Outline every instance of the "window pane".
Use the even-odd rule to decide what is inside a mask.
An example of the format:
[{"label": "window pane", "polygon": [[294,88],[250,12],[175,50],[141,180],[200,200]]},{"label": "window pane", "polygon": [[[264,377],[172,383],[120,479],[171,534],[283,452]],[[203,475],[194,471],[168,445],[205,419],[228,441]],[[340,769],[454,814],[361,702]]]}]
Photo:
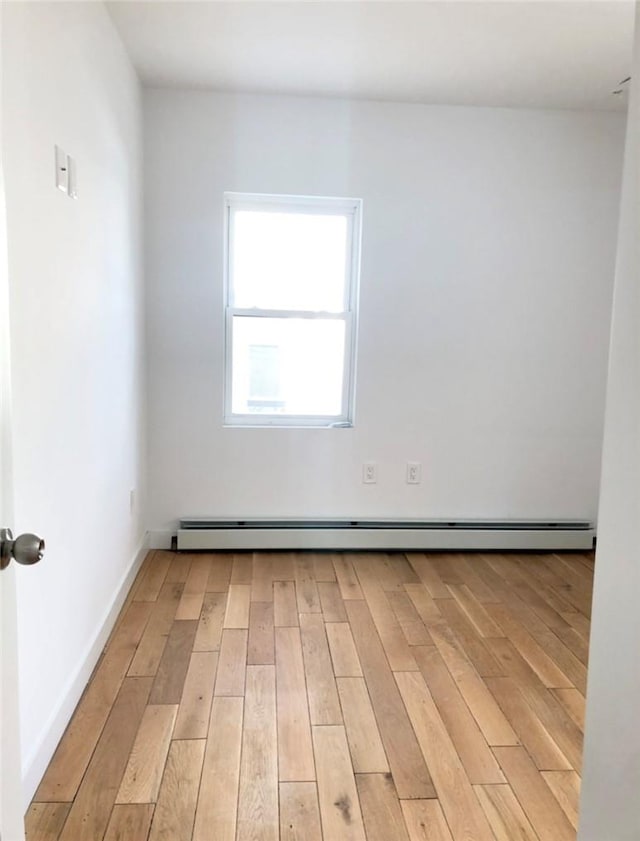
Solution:
[{"label": "window pane", "polygon": [[342,399],[345,327],[344,320],[280,318],[256,318],[236,316],[233,320],[232,412],[241,414],[321,415],[340,416],[342,411]]},{"label": "window pane", "polygon": [[277,212],[238,210],[233,213],[231,252],[233,306],[240,308],[265,308],[339,312],[345,310],[344,301],[347,239],[347,217],[342,215],[316,215],[299,212]]}]

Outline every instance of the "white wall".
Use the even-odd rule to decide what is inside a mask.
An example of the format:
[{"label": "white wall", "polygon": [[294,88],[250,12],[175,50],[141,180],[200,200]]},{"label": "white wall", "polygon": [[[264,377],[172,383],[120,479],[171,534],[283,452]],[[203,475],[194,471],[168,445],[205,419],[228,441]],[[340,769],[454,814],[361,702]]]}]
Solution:
[{"label": "white wall", "polygon": [[[466,517],[596,517],[608,333],[620,181],[624,118],[615,114],[463,108],[145,90],[145,176],[150,445],[150,529],[171,529],[180,515],[304,515]],[[228,429],[222,427],[222,252],[224,190],[361,197],[364,201],[361,303],[355,430]],[[404,480],[406,460],[423,461],[423,484],[409,487]],[[361,462],[379,462],[378,485],[361,484]]]},{"label": "white wall", "polygon": [[629,109],[612,320],[597,553],[587,695],[587,712],[579,841],[636,841],[640,836],[640,661],[638,654],[640,647],[640,542],[637,534],[640,521],[640,239],[638,235],[640,215],[640,30],[636,3],[636,36],[634,80]]},{"label": "white wall", "polygon": [[[143,416],[143,301],[141,271],[141,120],[139,84],[104,6],[97,3],[6,3],[3,38],[5,130],[4,159],[6,180],[10,273],[14,423],[15,531],[36,531],[47,539],[46,558],[36,567],[18,570],[19,644],[23,763],[28,798],[43,771],[90,673],[105,633],[104,622],[143,541],[143,523],[138,509],[130,514],[130,490],[136,488],[142,503],[144,471]],[[77,201],[72,201],[54,188],[54,143],[76,157],[79,180]]]}]

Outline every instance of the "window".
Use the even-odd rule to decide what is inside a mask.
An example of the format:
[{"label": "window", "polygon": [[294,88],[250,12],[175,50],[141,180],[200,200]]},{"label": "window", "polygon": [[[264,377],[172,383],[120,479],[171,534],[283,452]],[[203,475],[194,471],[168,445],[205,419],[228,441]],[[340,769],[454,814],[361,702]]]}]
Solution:
[{"label": "window", "polygon": [[353,405],[361,201],[353,199],[253,195],[226,193],[226,348],[225,423],[233,425],[317,426],[352,425]]}]

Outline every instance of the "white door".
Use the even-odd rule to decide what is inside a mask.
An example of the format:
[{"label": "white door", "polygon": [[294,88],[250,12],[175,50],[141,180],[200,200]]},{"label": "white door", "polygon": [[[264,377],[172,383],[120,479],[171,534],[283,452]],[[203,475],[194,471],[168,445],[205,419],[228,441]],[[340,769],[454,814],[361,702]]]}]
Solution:
[{"label": "white door", "polygon": [[[17,667],[16,574],[16,566],[4,550],[11,550],[11,544],[0,535],[0,840],[5,841],[24,841],[24,829],[20,760]],[[11,458],[11,416],[9,284],[7,266],[7,245],[2,154],[3,145],[2,122],[2,5],[0,2],[0,529],[10,528],[13,512]]]},{"label": "white door", "polygon": [[[10,563],[0,574],[0,820],[0,838],[4,841],[21,841],[24,837],[20,776],[18,700],[17,689],[17,654],[15,564]],[[10,527],[12,514],[11,449],[11,398],[9,361],[9,304],[6,243],[6,225],[2,168],[2,158],[0,154],[0,528]],[[2,122],[0,101],[0,150],[2,147]]]},{"label": "white door", "polygon": [[[0,838],[4,841],[21,841],[24,837],[20,775],[18,700],[17,689],[17,653],[15,567],[11,564],[0,572],[0,817]],[[0,153],[0,529],[11,525],[12,512],[11,451],[11,403],[9,341],[9,300],[6,241],[6,225],[2,157]],[[1,70],[2,18],[0,5],[0,86],[2,81]],[[2,101],[0,97],[0,152],[2,148]]]}]

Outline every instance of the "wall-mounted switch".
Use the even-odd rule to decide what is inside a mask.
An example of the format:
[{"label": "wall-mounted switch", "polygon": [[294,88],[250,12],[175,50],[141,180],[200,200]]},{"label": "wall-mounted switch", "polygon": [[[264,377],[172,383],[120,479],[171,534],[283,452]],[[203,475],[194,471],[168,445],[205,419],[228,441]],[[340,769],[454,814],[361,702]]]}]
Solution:
[{"label": "wall-mounted switch", "polygon": [[71,198],[77,198],[77,190],[76,167],[75,160],[68,155],[59,147],[55,145],[55,183],[57,188]]},{"label": "wall-mounted switch", "polygon": [[68,195],[69,179],[69,173],[67,157],[66,153],[59,147],[55,145],[55,163],[56,187],[64,193]]},{"label": "wall-mounted switch", "polygon": [[421,463],[417,462],[407,462],[406,469],[406,482],[409,484],[419,484],[421,481]]},{"label": "wall-mounted switch", "polygon": [[377,482],[377,464],[372,462],[368,462],[363,464],[363,477],[362,479],[363,483],[373,484]]}]

